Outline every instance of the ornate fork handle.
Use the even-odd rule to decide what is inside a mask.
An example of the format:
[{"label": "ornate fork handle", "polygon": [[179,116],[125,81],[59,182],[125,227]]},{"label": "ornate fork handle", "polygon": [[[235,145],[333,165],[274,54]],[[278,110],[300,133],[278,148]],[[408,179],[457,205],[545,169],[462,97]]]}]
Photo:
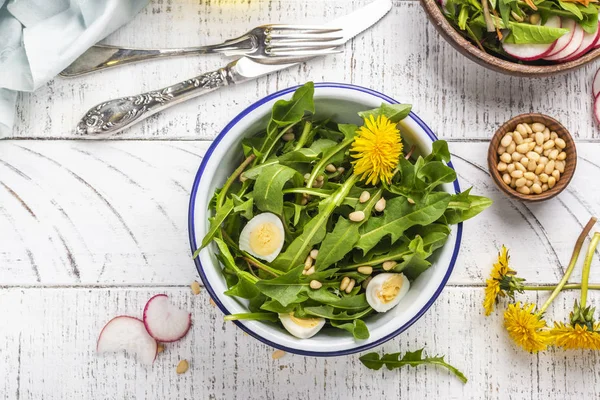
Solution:
[{"label": "ornate fork handle", "polygon": [[77,134],[84,135],[114,134],[156,113],[181,102],[210,92],[216,89],[234,82],[230,65],[215,71],[206,73],[196,77],[159,90],[112,100],[98,104],[89,110],[78,124],[76,130]]}]

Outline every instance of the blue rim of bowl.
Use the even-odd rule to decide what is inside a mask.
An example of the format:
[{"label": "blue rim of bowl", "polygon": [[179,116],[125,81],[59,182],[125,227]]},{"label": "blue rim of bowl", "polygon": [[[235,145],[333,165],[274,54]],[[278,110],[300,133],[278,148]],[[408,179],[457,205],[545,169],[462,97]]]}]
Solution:
[{"label": "blue rim of bowl", "polygon": [[[457,235],[453,252],[448,269],[441,283],[431,298],[415,316],[402,326],[393,332],[371,343],[344,350],[329,352],[318,352],[301,350],[280,345],[269,340],[257,334],[239,321],[232,321],[241,329],[256,339],[272,347],[303,356],[333,357],[352,354],[367,350],[380,345],[400,334],[411,326],[430,308],[440,295],[452,272],[458,256],[462,235],[463,224],[459,223],[457,227]],[[195,252],[197,248],[194,219],[196,194],[205,167],[212,153],[222,139],[240,120],[260,106],[272,100],[295,91],[300,85],[278,91],[252,104],[235,117],[219,134],[214,140],[206,152],[194,180],[191,192],[188,216],[188,227],[191,251]],[[374,90],[350,84],[329,82],[315,83],[315,88],[334,88],[352,90],[376,96],[390,104],[400,104],[395,99]],[[212,299],[225,315],[231,314],[221,302],[208,281],[197,256],[194,261],[199,274]],[[434,141],[438,140],[437,136],[430,129],[418,116],[411,111],[410,116],[426,133]],[[456,193],[460,192],[458,178],[453,182]],[[448,166],[454,169],[452,163],[448,161]]]}]

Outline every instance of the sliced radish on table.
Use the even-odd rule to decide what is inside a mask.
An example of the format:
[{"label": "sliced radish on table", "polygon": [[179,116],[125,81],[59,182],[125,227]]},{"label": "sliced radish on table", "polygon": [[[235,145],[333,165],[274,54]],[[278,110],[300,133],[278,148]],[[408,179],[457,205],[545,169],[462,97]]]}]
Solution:
[{"label": "sliced radish on table", "polygon": [[565,18],[561,20],[561,28],[569,30],[569,33],[564,35],[557,39],[556,44],[552,51],[548,55],[548,57],[552,56],[565,49],[572,39],[575,31],[575,27],[577,23],[571,19]]},{"label": "sliced radish on table", "polygon": [[[534,61],[548,56],[553,50],[557,43],[556,39],[553,43],[547,44],[515,44],[502,42],[502,46],[505,52],[515,58],[524,61]],[[561,28],[561,17],[554,16],[549,18],[544,26],[554,28]]]},{"label": "sliced radish on table", "polygon": [[587,53],[588,51],[592,49],[594,45],[598,42],[600,31],[598,28],[594,33],[589,33],[585,32],[582,42],[577,50],[571,55],[565,58],[560,60],[562,62],[571,61],[576,59]]},{"label": "sliced radish on table", "polygon": [[595,98],[599,96],[597,95],[600,94],[600,68],[596,73],[593,80],[593,85],[592,87],[593,91],[593,95]]},{"label": "sliced radish on table", "polygon": [[156,357],[158,348],[156,340],[149,335],[142,321],[136,318],[125,316],[118,316],[109,321],[104,327],[101,332],[97,342],[97,353],[110,353],[125,350],[126,352],[135,354],[139,360],[145,364],[151,364]]},{"label": "sliced radish on table", "polygon": [[156,340],[162,342],[173,342],[178,340],[185,336],[191,327],[191,314],[178,308],[169,302],[168,296],[164,294],[160,294],[151,298],[146,304],[143,315],[143,319],[147,332]]},{"label": "sliced radish on table", "polygon": [[600,96],[595,97],[594,105],[593,110],[594,108],[594,116],[596,120],[596,122],[600,124],[600,100],[599,102]]},{"label": "sliced radish on table", "polygon": [[562,59],[567,58],[574,54],[579,48],[583,41],[585,32],[579,24],[575,24],[575,29],[571,40],[567,46],[561,51],[550,56],[543,58],[546,60],[555,61],[559,61]]}]

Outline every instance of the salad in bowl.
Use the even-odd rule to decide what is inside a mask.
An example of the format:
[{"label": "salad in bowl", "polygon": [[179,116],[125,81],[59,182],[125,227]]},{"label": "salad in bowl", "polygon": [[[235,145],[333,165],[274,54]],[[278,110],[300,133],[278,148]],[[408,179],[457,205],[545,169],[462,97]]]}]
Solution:
[{"label": "salad in bowl", "polygon": [[427,126],[410,111],[411,107],[368,89],[341,84],[314,84],[310,82],[296,89],[279,92],[250,107],[232,121],[215,141],[205,156],[195,181],[190,204],[190,241],[200,275],[215,302],[226,314],[225,319],[234,321],[250,334],[275,347],[305,355],[340,355],[359,351],[376,345],[400,333],[422,315],[440,293],[451,272],[459,247],[461,222],[476,215],[492,203],[489,199],[460,191],[446,142],[436,139]]}]

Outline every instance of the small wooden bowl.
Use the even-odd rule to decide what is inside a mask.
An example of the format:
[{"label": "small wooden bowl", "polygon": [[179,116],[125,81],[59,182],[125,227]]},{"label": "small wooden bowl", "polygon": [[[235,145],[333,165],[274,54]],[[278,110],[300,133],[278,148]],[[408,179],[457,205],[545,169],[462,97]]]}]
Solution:
[{"label": "small wooden bowl", "polygon": [[562,63],[555,63],[543,61],[538,61],[527,64],[523,64],[516,61],[512,61],[483,51],[463,36],[451,25],[443,14],[438,4],[437,0],[419,0],[428,17],[442,37],[452,45],[459,52],[473,61],[485,67],[508,75],[528,77],[541,77],[553,75],[577,69],[594,60],[600,56],[600,48],[592,50],[585,55],[573,61]]},{"label": "small wooden bowl", "polygon": [[[566,128],[556,120],[546,115],[536,113],[520,114],[502,125],[496,132],[492,138],[488,150],[488,167],[491,175],[498,188],[509,196],[523,201],[534,202],[544,201],[556,196],[566,188],[574,175],[577,163],[577,154],[574,140]],[[503,182],[502,175],[497,168],[499,157],[497,152],[501,139],[505,136],[507,132],[513,132],[519,123],[530,123],[538,122],[542,123],[566,142],[566,146],[564,150],[567,154],[564,173],[561,174],[560,178],[553,188],[546,191],[540,194],[532,194],[526,195],[518,192]]]}]

